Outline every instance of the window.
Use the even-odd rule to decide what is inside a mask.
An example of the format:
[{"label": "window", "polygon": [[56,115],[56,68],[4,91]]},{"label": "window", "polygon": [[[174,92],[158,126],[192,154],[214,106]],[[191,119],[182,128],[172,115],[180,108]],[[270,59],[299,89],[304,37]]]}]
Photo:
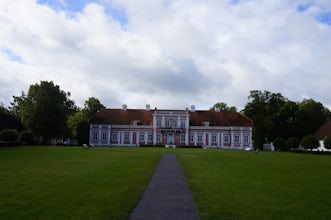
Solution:
[{"label": "window", "polygon": [[212,143],[216,143],[217,141],[217,136],[216,135],[212,135],[211,137],[211,141]]},{"label": "window", "polygon": [[145,141],[145,135],[144,134],[140,134],[139,137],[139,141]]},{"label": "window", "polygon": [[151,142],[153,141],[153,135],[154,134],[150,133],[148,135],[148,141]]},{"label": "window", "polygon": [[185,120],[181,120],[181,126],[182,128],[186,127],[186,121]]},{"label": "window", "polygon": [[240,143],[240,136],[239,135],[235,135],[234,138],[234,142],[236,143]]},{"label": "window", "polygon": [[194,142],[194,135],[192,134],[190,134],[189,139],[190,142]]},{"label": "window", "polygon": [[230,136],[228,135],[224,135],[224,143],[230,143]]},{"label": "window", "polygon": [[185,134],[181,134],[180,136],[180,140],[182,143],[185,142],[186,136]]},{"label": "window", "polygon": [[249,143],[249,135],[244,135],[244,143]]},{"label": "window", "polygon": [[98,140],[98,133],[97,132],[93,132],[93,140],[96,140],[94,141]]},{"label": "window", "polygon": [[124,133],[124,141],[130,141],[130,133]]},{"label": "window", "polygon": [[177,127],[177,120],[173,120],[172,123],[172,127]]},{"label": "window", "polygon": [[197,136],[197,140],[198,142],[202,142],[202,135],[201,134]]},{"label": "window", "polygon": [[170,123],[168,119],[166,120],[165,121],[165,127],[170,127]]},{"label": "window", "polygon": [[157,127],[161,127],[161,120],[157,120]]},{"label": "window", "polygon": [[158,133],[156,137],[157,141],[156,139],[157,142],[161,142],[161,134]]},{"label": "window", "polygon": [[103,132],[102,135],[102,139],[103,141],[107,141],[107,133]]},{"label": "window", "polygon": [[117,133],[113,133],[112,136],[112,141],[117,141],[118,139],[118,134]]}]

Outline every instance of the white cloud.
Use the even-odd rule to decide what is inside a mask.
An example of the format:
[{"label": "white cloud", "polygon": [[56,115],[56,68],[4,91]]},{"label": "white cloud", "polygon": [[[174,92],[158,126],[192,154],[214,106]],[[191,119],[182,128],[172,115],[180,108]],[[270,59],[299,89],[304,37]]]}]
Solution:
[{"label": "white cloud", "polygon": [[[8,105],[12,95],[19,95],[22,90],[27,91],[29,85],[37,83],[41,80],[52,80],[66,91],[70,91],[74,100],[81,106],[88,97],[95,96],[109,107],[120,107],[123,102],[134,108],[144,108],[146,103],[159,108],[184,108],[194,103],[198,109],[207,109],[219,100],[241,108],[246,104],[250,89],[259,89],[279,92],[295,101],[300,101],[304,97],[311,97],[331,107],[331,98],[328,94],[330,82],[331,26],[316,18],[319,14],[331,11],[330,1],[316,0],[286,1],[282,0],[220,1],[207,1],[107,0],[97,1],[86,4],[80,12],[64,11],[45,5],[38,4],[33,0],[2,0],[0,4],[0,101]],[[123,14],[119,17],[114,14],[115,6]],[[15,60],[11,55],[22,60]]]}]

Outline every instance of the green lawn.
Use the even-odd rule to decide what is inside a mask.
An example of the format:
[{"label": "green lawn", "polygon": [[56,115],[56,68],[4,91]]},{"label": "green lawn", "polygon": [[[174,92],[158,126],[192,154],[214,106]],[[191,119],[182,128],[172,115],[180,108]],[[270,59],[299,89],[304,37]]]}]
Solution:
[{"label": "green lawn", "polygon": [[21,147],[0,149],[0,219],[126,219],[139,199],[155,168],[160,158],[160,154],[133,153],[129,151],[104,148],[85,149],[80,147]]},{"label": "green lawn", "polygon": [[213,150],[209,149],[201,154],[187,154],[179,155],[180,162],[185,172],[202,219],[321,219],[331,219],[331,157],[327,156],[272,152],[263,152],[256,154],[250,152],[240,151],[229,151]]},{"label": "green lawn", "polygon": [[201,219],[331,219],[331,157],[323,155],[312,155],[274,152],[274,153],[263,152],[256,154],[251,152],[210,149],[175,149],[153,148],[97,148],[85,149],[81,147],[18,147],[14,148],[0,148],[0,219],[127,219],[132,209],[139,200],[145,187],[148,183],[162,153],[176,153],[185,173],[198,207]]}]

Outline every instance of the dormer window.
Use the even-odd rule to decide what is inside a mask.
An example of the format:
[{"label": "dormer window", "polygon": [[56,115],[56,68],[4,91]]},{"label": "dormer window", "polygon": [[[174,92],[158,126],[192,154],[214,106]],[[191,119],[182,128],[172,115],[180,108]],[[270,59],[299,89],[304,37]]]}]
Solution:
[{"label": "dormer window", "polygon": [[140,121],[139,120],[135,120],[132,122],[133,126],[137,126],[138,125]]},{"label": "dormer window", "polygon": [[206,122],[208,121],[204,122],[203,123],[205,127],[209,127],[210,123],[211,122]]}]

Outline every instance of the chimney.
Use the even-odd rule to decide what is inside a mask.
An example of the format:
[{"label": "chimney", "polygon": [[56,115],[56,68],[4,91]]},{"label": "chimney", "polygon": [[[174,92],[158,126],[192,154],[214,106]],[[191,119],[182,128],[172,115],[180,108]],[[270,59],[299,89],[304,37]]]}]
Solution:
[{"label": "chimney", "polygon": [[191,111],[194,112],[195,112],[195,105],[191,105]]},{"label": "chimney", "polygon": [[146,104],[146,111],[149,111],[150,109],[150,104]]},{"label": "chimney", "polygon": [[127,105],[125,104],[122,105],[122,110],[127,110]]}]

